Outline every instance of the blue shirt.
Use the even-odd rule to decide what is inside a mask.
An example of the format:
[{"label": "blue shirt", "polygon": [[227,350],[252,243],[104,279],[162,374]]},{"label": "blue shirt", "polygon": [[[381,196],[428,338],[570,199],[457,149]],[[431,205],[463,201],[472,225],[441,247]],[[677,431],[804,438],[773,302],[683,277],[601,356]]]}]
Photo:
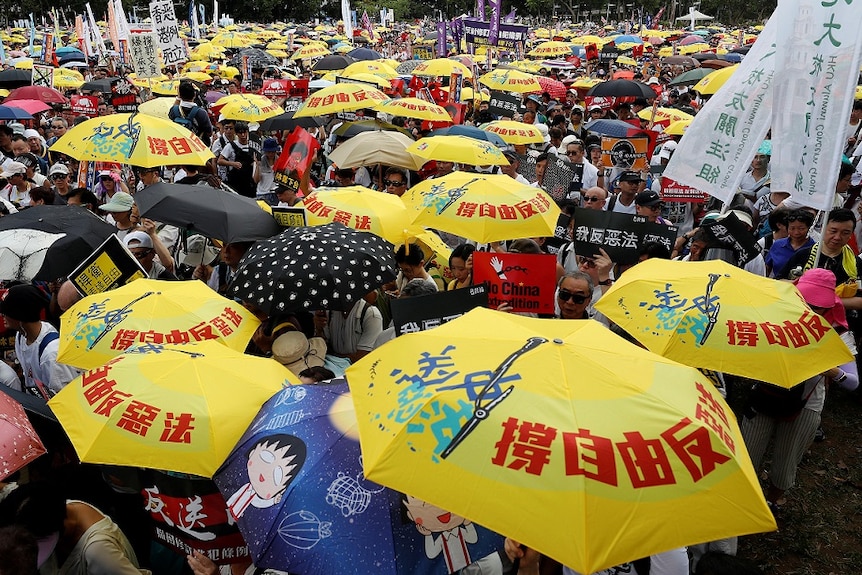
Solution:
[{"label": "blue shirt", "polygon": [[816,242],[809,236],[807,240],[798,250],[794,250],[790,243],[790,238],[783,238],[775,241],[765,257],[766,264],[771,268],[770,277],[778,277],[793,255],[799,251],[804,250],[812,246]]}]

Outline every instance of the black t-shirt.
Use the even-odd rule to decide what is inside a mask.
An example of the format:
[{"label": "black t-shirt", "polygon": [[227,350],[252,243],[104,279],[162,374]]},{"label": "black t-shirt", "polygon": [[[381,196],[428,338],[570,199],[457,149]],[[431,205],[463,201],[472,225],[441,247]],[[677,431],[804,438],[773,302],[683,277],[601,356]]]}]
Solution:
[{"label": "black t-shirt", "polygon": [[[843,254],[833,257],[827,256],[821,252],[818,259],[817,267],[831,271],[836,275],[836,286],[846,282],[850,278],[842,266]],[[796,252],[781,271],[777,277],[781,279],[789,279],[790,273],[796,267],[804,267],[810,258],[811,252],[814,246]],[[862,268],[862,259],[856,256],[857,274]]]}]

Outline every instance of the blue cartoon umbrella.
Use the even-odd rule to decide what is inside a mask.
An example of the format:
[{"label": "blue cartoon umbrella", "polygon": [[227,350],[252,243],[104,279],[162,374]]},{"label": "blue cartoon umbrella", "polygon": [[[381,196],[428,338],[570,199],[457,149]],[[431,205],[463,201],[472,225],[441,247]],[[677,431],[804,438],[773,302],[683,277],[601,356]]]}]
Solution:
[{"label": "blue cartoon umbrella", "polygon": [[458,516],[364,479],[353,403],[346,382],[342,379],[326,384],[287,387],[267,401],[230,456],[213,478],[246,540],[256,567],[286,570],[298,575],[309,575],[323,573],[393,575],[446,575],[502,548],[502,538]]}]

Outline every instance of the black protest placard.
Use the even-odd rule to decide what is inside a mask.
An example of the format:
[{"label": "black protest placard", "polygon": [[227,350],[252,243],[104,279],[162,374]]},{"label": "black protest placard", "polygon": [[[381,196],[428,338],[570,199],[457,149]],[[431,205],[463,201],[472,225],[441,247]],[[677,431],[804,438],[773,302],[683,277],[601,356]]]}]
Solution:
[{"label": "black protest placard", "polygon": [[301,207],[272,207],[272,214],[278,225],[284,228],[295,227],[306,227],[307,223],[306,210]]},{"label": "black protest placard", "polygon": [[628,214],[576,208],[574,216],[575,220],[574,231],[575,253],[588,257],[600,253],[599,248],[604,249],[612,261],[619,264],[627,264],[636,263],[638,249],[647,242],[658,242],[671,251],[678,232],[676,227],[658,223],[650,223],[646,217]]},{"label": "black protest placard", "polygon": [[95,252],[86,259],[69,275],[69,279],[77,290],[84,296],[100,293],[122,286],[136,279],[148,277],[138,261],[115,235],[111,234]]},{"label": "black protest placard", "polygon": [[575,164],[569,162],[563,157],[553,154],[549,154],[546,168],[541,186],[556,202],[560,203],[567,199],[572,192],[572,187],[576,185],[578,191],[580,190],[582,169],[578,172]]},{"label": "black protest placard", "polygon": [[519,156],[519,163],[517,171],[518,173],[530,182],[536,182],[536,164],[539,153],[533,150],[529,150],[525,156]]},{"label": "black protest placard", "polygon": [[545,239],[544,246],[546,250],[549,254],[556,255],[565,244],[570,241],[569,232],[569,227],[572,218],[570,216],[561,213],[558,217],[558,221],[553,236]]},{"label": "black protest placard", "polygon": [[390,305],[394,326],[397,335],[427,330],[457,318],[476,307],[488,307],[488,296],[487,285],[480,284],[464,288],[423,296],[391,300]]},{"label": "black protest placard", "polygon": [[745,224],[740,221],[732,211],[722,218],[703,222],[701,225],[710,240],[710,244],[733,250],[735,256],[737,260],[737,266],[742,267],[757,256],[760,252],[755,241],[754,237]]},{"label": "black protest placard", "polygon": [[128,80],[124,78],[119,78],[111,82],[111,103],[117,113],[136,113],[138,108],[137,93],[134,85]]},{"label": "black protest placard", "polygon": [[518,113],[521,104],[521,100],[518,96],[499,91],[492,91],[490,95],[489,104],[489,112],[498,117],[512,118]]}]

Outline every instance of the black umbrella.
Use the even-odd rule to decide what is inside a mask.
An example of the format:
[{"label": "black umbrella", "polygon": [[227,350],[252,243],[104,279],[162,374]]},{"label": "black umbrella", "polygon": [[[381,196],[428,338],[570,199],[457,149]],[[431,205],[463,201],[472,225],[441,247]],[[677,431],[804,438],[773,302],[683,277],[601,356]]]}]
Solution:
[{"label": "black umbrella", "polygon": [[32,71],[13,68],[0,71],[0,87],[11,89],[31,84],[32,78]]},{"label": "black umbrella", "polygon": [[111,93],[111,84],[120,78],[115,77],[106,78],[97,80],[92,80],[84,83],[80,88],[81,91],[86,91],[107,93]]},{"label": "black umbrella", "polygon": [[[374,50],[367,48],[362,47],[360,48],[356,48],[348,52],[348,57],[349,56],[355,60],[377,60],[382,58],[381,54]],[[354,38],[354,43],[356,40]]]},{"label": "black umbrella", "polygon": [[654,99],[656,94],[651,87],[643,83],[629,80],[618,79],[602,82],[596,85],[587,92],[587,96],[620,97],[630,96],[638,98]]},{"label": "black umbrella", "polygon": [[350,138],[360,133],[377,130],[392,131],[398,131],[413,139],[413,136],[407,129],[396,126],[390,123],[383,122],[375,119],[369,119],[350,122],[345,122],[338,127],[334,132],[336,136]]},{"label": "black umbrella", "polygon": [[188,185],[164,183],[158,183],[144,189],[135,195],[135,200],[142,216],[190,230],[197,233],[229,243],[251,241],[272,237],[281,230],[271,215],[262,210],[255,200],[204,185]]},{"label": "black umbrella", "polygon": [[321,71],[342,70],[357,61],[348,56],[340,54],[332,54],[319,59],[312,68],[313,71]]},{"label": "black umbrella", "polygon": [[[67,276],[84,260],[88,257],[115,231],[114,227],[108,224],[84,208],[46,205],[32,207],[17,213],[0,218],[0,234],[10,245],[0,245],[0,249],[5,253],[13,253],[21,258],[22,269],[27,263],[27,259],[33,257],[44,258],[40,267],[32,279],[50,281]],[[27,248],[21,244],[25,236],[27,242],[32,242],[35,251],[27,254]],[[48,234],[60,236],[51,242]],[[46,250],[41,247],[50,242]]]},{"label": "black umbrella", "polygon": [[273,238],[259,242],[248,251],[242,261],[229,289],[231,295],[254,304],[271,315],[291,313],[302,309],[309,310],[327,309],[337,311],[348,311],[366,294],[395,279],[396,264],[393,245],[370,233],[356,231],[338,223],[331,223],[323,226],[292,228]]},{"label": "black umbrella", "polygon": [[283,131],[291,131],[297,126],[305,128],[313,128],[321,126],[325,123],[320,117],[303,117],[294,119],[295,110],[293,110],[265,120],[261,124],[260,130],[264,132]]}]

